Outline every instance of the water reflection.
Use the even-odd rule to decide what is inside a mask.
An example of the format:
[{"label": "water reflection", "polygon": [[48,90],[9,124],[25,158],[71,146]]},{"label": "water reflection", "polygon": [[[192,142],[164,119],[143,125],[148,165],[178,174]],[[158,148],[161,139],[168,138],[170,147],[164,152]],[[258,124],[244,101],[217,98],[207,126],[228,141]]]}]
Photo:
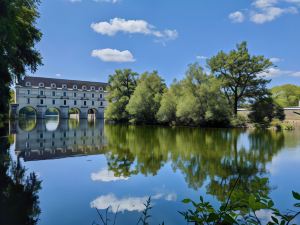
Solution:
[{"label": "water reflection", "polygon": [[[25,161],[59,158],[77,155],[94,154],[103,153],[105,144],[103,137],[103,123],[99,121],[92,124],[85,120],[79,122],[78,120],[59,120],[58,117],[49,117],[45,120],[37,120],[34,129],[29,130],[20,125],[24,122],[19,121],[19,126],[17,130],[15,151],[17,155],[23,157]],[[29,125],[32,126],[32,123],[24,123]]]},{"label": "water reflection", "polygon": [[[10,157],[8,149],[13,142],[13,137],[8,135],[8,126],[0,127],[0,224],[7,225],[7,224],[14,225],[24,224],[29,225],[37,224],[40,212],[38,192],[41,188],[41,182],[34,173],[27,174],[25,168],[20,162],[19,158],[15,161]],[[27,123],[30,127],[33,124]]]},{"label": "water reflection", "polygon": [[[185,184],[184,188],[198,191],[201,188],[205,188],[205,192],[223,202],[239,176],[240,184],[232,196],[232,200],[239,199],[247,199],[248,194],[259,192],[269,194],[272,189],[268,180],[263,177],[269,177],[267,166],[283,148],[299,146],[299,140],[295,138],[300,135],[296,132],[288,134],[267,130],[262,131],[252,130],[224,129],[176,128],[149,126],[104,125],[103,121],[71,120],[60,120],[56,117],[50,117],[45,120],[29,121],[20,121],[12,126],[12,130],[16,132],[15,152],[26,161],[61,158],[65,157],[87,155],[101,155],[105,160],[105,164],[88,171],[88,175],[83,178],[86,187],[92,184],[100,184],[102,188],[106,185],[109,189],[104,193],[96,193],[87,200],[90,208],[106,209],[109,205],[114,213],[119,205],[119,211],[142,212],[146,198],[151,194],[154,201],[174,202],[188,196],[177,197],[181,192],[167,186],[165,191],[149,189],[143,193],[138,193],[134,196],[130,196],[134,186],[147,188],[147,184],[137,182],[134,178],[141,177],[149,179],[154,177],[158,177],[160,172],[167,166],[171,166],[172,170],[168,172],[163,183],[172,182],[171,187],[176,185],[177,179],[170,180],[173,174],[180,174],[184,179]],[[116,186],[120,188],[112,190]]]}]

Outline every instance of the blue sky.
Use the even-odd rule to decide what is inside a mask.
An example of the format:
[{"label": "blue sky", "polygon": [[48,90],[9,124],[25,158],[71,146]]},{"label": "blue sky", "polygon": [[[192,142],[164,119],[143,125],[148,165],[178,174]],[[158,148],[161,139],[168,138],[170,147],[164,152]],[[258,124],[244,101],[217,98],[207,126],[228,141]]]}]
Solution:
[{"label": "blue sky", "polygon": [[41,16],[37,24],[43,34],[42,40],[37,46],[43,57],[43,64],[34,75],[58,78],[100,81],[107,81],[108,75],[113,73],[114,69],[125,68],[130,68],[140,73],[146,71],[158,70],[160,75],[170,84],[174,78],[179,79],[183,78],[188,64],[198,61],[204,66],[206,58],[214,55],[220,50],[228,51],[241,41],[247,41],[252,54],[262,54],[272,59],[278,67],[272,69],[268,75],[272,78],[271,86],[286,83],[292,83],[300,85],[300,0],[80,0],[42,0],[40,7]]}]

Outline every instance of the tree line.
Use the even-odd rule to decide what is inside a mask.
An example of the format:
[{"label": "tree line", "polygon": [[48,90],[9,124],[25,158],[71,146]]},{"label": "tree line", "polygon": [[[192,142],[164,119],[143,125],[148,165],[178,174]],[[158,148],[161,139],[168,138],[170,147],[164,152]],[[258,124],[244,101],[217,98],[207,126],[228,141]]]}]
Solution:
[{"label": "tree line", "polygon": [[271,81],[261,74],[267,73],[273,65],[271,61],[263,56],[250,55],[246,42],[242,42],[228,53],[221,51],[211,58],[207,60],[207,66],[210,70],[210,73],[205,72],[203,68],[197,63],[190,64],[187,69],[184,78],[178,81],[176,79],[168,88],[164,80],[156,71],[139,74],[130,69],[116,70],[114,74],[109,76],[108,95],[107,99],[109,103],[105,113],[105,117],[107,121],[149,124],[155,124],[159,123],[163,124],[197,126],[235,126],[245,122],[238,114],[238,108],[246,106],[251,110],[248,120],[255,123],[268,126],[273,118],[284,119],[284,112],[280,105],[275,102],[270,91],[266,85]]}]

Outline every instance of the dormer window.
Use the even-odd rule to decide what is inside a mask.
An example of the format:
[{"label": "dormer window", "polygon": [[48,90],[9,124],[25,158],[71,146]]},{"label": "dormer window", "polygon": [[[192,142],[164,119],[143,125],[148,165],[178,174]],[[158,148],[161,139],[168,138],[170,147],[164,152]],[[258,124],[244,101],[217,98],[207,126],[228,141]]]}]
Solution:
[{"label": "dormer window", "polygon": [[86,90],[86,86],[85,85],[81,87],[83,88],[81,89]]},{"label": "dormer window", "polygon": [[66,83],[65,85],[64,83],[62,86],[63,89],[66,89],[67,87]]},{"label": "dormer window", "polygon": [[39,87],[44,87],[44,83],[39,83]]},{"label": "dormer window", "polygon": [[95,90],[95,87],[93,86],[91,86],[91,90]]},{"label": "dormer window", "polygon": [[30,82],[26,82],[26,86],[31,86],[31,83]]},{"label": "dormer window", "polygon": [[56,84],[54,83],[52,83],[51,86],[51,88],[56,88]]},{"label": "dormer window", "polygon": [[73,85],[73,89],[77,89],[77,85]]},{"label": "dormer window", "polygon": [[103,88],[101,87],[99,87],[99,91],[103,91]]}]

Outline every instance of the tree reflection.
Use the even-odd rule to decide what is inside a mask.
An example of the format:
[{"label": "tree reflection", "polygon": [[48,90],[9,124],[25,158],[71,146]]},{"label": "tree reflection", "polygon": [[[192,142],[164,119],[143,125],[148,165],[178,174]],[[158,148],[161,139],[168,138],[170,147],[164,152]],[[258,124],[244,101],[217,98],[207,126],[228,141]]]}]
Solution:
[{"label": "tree reflection", "polygon": [[26,170],[21,164],[19,159],[15,162],[11,159],[9,153],[8,149],[12,143],[12,137],[7,136],[8,127],[6,126],[0,129],[0,215],[0,224],[7,225],[7,224],[14,225],[24,224],[27,225],[32,225],[37,223],[40,212],[38,192],[41,187],[41,181],[39,181],[34,173],[32,173],[27,176],[26,174]]},{"label": "tree reflection", "polygon": [[273,157],[284,145],[284,134],[280,132],[276,132],[267,130],[261,131],[249,131],[234,129],[219,129],[175,128],[171,129],[166,127],[132,126],[127,126],[105,125],[105,132],[109,154],[107,154],[108,165],[110,170],[114,171],[116,176],[128,176],[139,173],[146,175],[156,175],[163,165],[170,160],[173,169],[178,170],[182,172],[189,187],[197,189],[203,186],[204,181],[208,180],[207,191],[216,196],[220,201],[224,201],[224,196],[228,196],[227,190],[231,190],[236,179],[240,176],[240,185],[238,190],[243,190],[244,195],[250,192],[261,190],[265,192],[269,192],[268,183],[259,179],[262,175],[266,174],[266,164],[271,161]]}]

